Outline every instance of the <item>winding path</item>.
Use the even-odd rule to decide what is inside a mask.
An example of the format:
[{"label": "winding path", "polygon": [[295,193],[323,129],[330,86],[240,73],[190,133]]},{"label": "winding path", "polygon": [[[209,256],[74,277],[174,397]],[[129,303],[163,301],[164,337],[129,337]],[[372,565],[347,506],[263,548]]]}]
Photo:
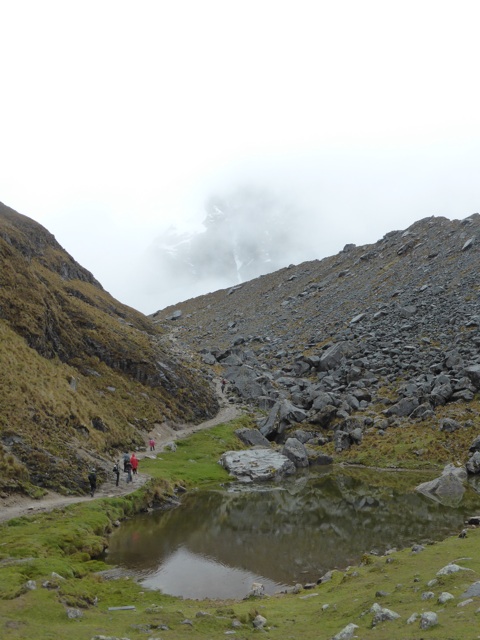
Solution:
[{"label": "winding path", "polygon": [[[238,405],[228,403],[220,392],[219,383],[216,383],[217,392],[219,396],[220,410],[214,418],[197,425],[179,425],[174,429],[165,424],[157,424],[152,431],[146,438],[146,443],[145,451],[136,452],[139,459],[149,456],[153,456],[162,451],[167,444],[186,437],[198,431],[212,427],[222,423],[228,422],[239,416],[242,412]],[[56,508],[60,508],[75,503],[93,500],[90,496],[72,496],[68,497],[52,492],[48,492],[42,499],[37,500],[22,496],[11,496],[4,500],[0,500],[0,524],[13,518],[50,511]],[[118,488],[112,480],[107,480],[97,490],[94,498],[116,497],[126,495],[134,491],[147,482],[150,477],[146,474],[138,473],[133,482],[127,484],[122,473]],[[152,436],[156,442],[156,453],[150,453],[148,449],[148,441]]]}]

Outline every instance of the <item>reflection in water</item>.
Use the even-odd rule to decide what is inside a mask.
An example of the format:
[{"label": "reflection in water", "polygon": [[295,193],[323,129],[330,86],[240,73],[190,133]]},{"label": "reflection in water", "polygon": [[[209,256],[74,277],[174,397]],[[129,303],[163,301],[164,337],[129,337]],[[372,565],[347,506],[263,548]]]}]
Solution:
[{"label": "reflection in water", "polygon": [[199,594],[206,593],[206,585],[208,585],[208,598],[221,599],[238,598],[239,594],[246,595],[251,588],[252,583],[258,581],[263,584],[267,592],[272,593],[280,587],[277,583],[241,569],[224,565],[213,558],[192,553],[184,547],[180,547],[163,562],[160,568],[145,574],[141,581],[146,588],[159,589],[172,595],[195,599],[199,597]]},{"label": "reflection in water", "polygon": [[373,550],[383,553],[386,549],[439,539],[462,528],[465,517],[478,507],[478,495],[470,492],[458,508],[442,506],[408,489],[418,483],[405,475],[399,480],[400,474],[361,471],[342,474],[328,472],[291,479],[283,484],[225,491],[198,492],[184,497],[182,506],[172,511],[140,516],[123,524],[111,537],[108,562],[136,571],[144,586],[191,598],[238,598],[246,596],[253,581],[263,582],[267,593],[272,593],[282,585],[315,581],[329,569],[357,563],[364,552]]}]

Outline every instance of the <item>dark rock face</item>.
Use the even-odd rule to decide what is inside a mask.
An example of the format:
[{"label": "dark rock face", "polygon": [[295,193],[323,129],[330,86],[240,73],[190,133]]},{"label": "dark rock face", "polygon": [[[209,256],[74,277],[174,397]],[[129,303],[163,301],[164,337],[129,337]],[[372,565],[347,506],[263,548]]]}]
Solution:
[{"label": "dark rock face", "polygon": [[[234,394],[269,413],[257,425],[267,440],[284,443],[295,428],[318,428],[317,441],[334,440],[337,451],[361,443],[365,429],[377,428],[379,433],[406,420],[422,421],[433,417],[440,408],[456,402],[471,402],[480,390],[480,297],[478,286],[480,259],[480,214],[474,214],[461,221],[433,217],[420,220],[404,231],[393,231],[374,244],[362,247],[352,245],[335,256],[290,267],[245,283],[231,297],[223,290],[175,306],[185,313],[176,325],[181,337],[193,347],[215,354],[217,363],[223,364]],[[464,426],[445,421],[438,425],[440,430],[450,432]],[[171,311],[167,309],[156,314],[166,319]],[[371,410],[377,415],[373,424]]]}]

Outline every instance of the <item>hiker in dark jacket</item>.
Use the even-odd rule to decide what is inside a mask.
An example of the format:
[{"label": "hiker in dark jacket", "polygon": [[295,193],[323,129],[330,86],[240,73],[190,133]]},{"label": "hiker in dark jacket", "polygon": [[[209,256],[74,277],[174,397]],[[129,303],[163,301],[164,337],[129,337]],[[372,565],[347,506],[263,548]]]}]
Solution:
[{"label": "hiker in dark jacket", "polygon": [[89,474],[88,473],[88,478],[90,485],[90,492],[92,499],[94,496],[94,492],[95,494],[97,484],[97,480],[96,469],[92,468]]},{"label": "hiker in dark jacket", "polygon": [[127,478],[126,482],[128,483],[132,482],[133,478],[132,477],[132,465],[130,461],[130,459],[124,463],[125,472],[127,473]]},{"label": "hiker in dark jacket", "polygon": [[126,466],[127,462],[130,462],[130,456],[126,451],[123,455],[123,458],[124,472],[127,472],[127,470]]},{"label": "hiker in dark jacket", "polygon": [[118,488],[119,484],[120,472],[119,463],[117,462],[115,462],[113,469],[113,473],[115,474],[116,480],[116,485]]}]

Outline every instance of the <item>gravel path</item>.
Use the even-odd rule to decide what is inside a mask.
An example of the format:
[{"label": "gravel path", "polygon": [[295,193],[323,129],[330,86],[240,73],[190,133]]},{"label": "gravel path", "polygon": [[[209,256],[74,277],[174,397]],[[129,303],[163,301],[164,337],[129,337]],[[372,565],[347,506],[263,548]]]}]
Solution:
[{"label": "gravel path", "polygon": [[[219,382],[215,382],[220,404],[220,410],[214,418],[197,425],[179,425],[174,429],[165,424],[157,424],[152,431],[146,438],[146,451],[136,453],[139,459],[160,453],[166,445],[201,430],[209,428],[230,421],[242,414],[241,408],[234,404],[229,404],[220,392]],[[91,496],[72,496],[68,497],[49,491],[42,499],[36,500],[22,496],[11,496],[4,500],[0,500],[0,523],[26,515],[45,512],[72,504],[92,500]],[[121,473],[119,486],[117,488],[113,480],[108,480],[99,487],[94,498],[115,497],[125,495],[136,490],[149,480],[149,475],[139,472],[132,483],[127,484],[123,473]],[[151,437],[155,438],[156,449],[155,453],[150,453],[148,446],[148,441]]]}]

